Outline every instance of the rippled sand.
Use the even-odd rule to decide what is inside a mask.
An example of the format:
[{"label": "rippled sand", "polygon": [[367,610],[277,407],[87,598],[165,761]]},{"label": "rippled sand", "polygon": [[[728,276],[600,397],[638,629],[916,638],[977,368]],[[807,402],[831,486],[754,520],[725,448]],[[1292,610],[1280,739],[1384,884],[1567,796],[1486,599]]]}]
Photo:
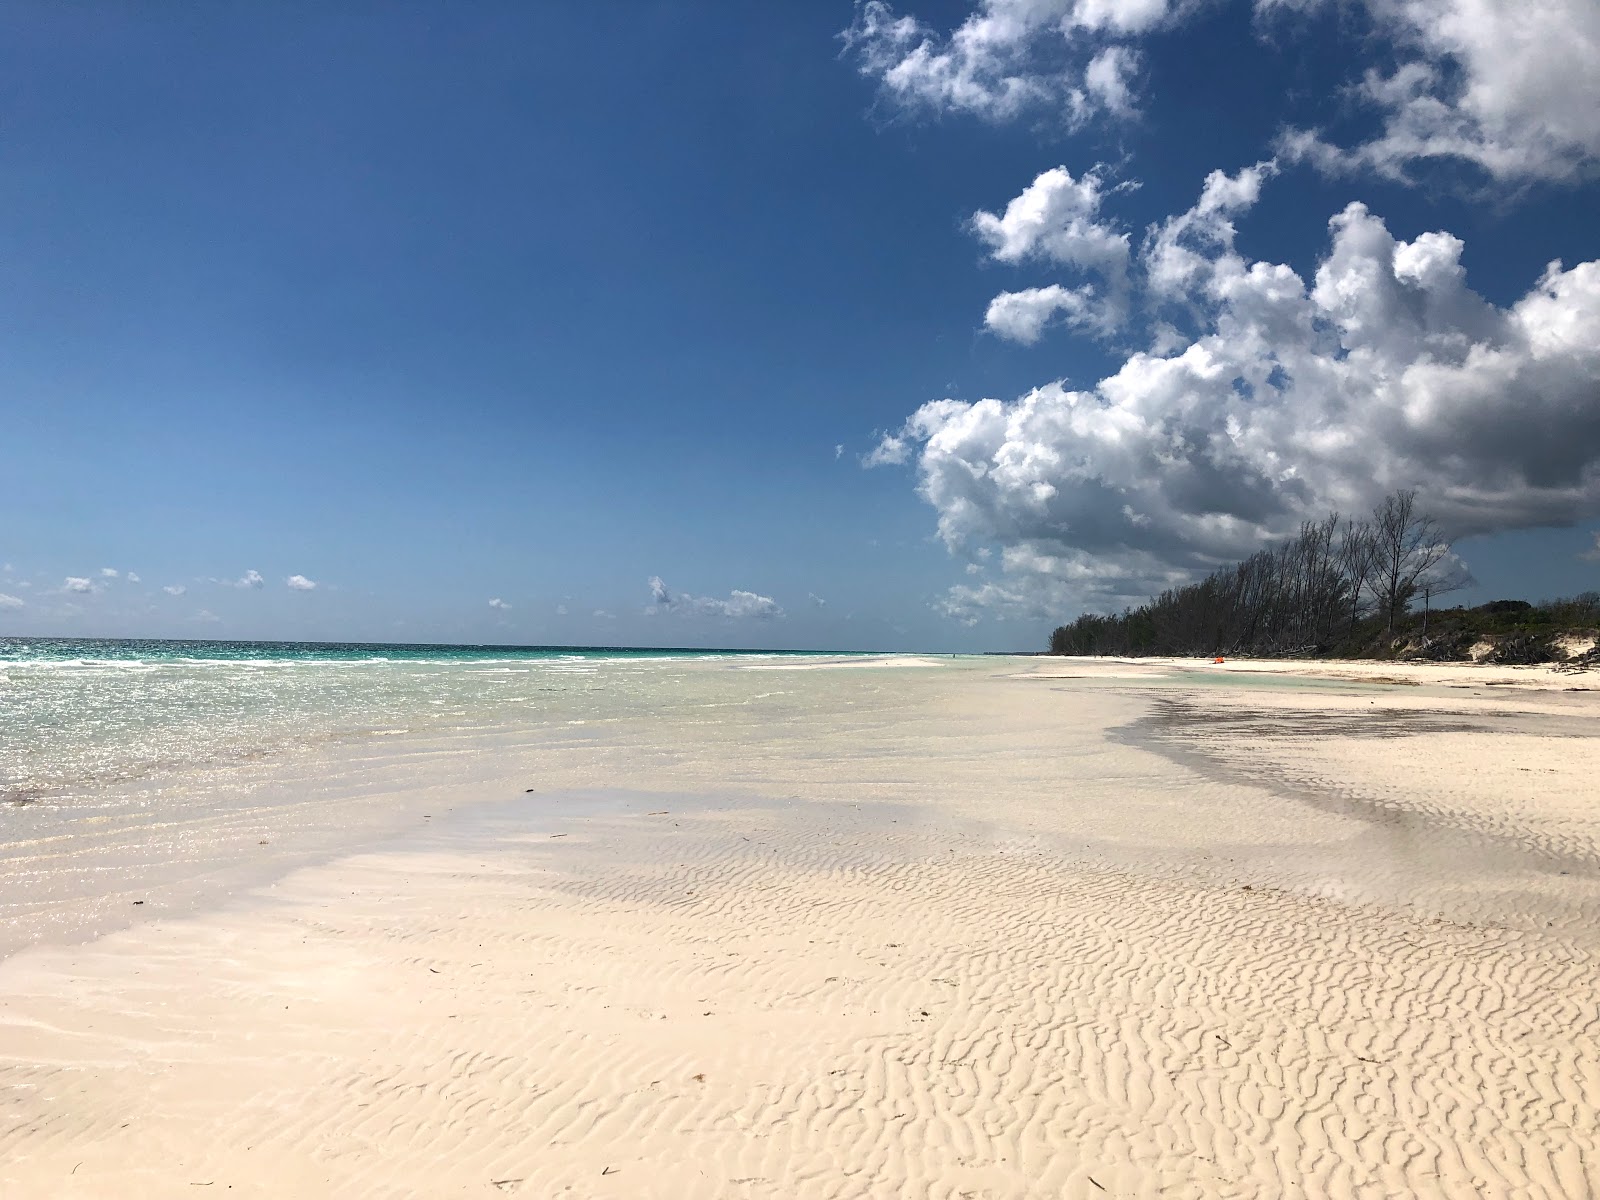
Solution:
[{"label": "rippled sand", "polygon": [[[779,694],[776,674],[707,667],[717,705],[538,741],[385,748],[380,772],[402,829],[378,841],[371,821],[351,824],[344,849],[264,773],[249,822],[213,839],[196,813],[193,841],[238,853],[248,834],[282,821],[321,856],[272,858],[273,883],[184,889],[152,870],[140,910],[98,940],[24,949],[0,965],[0,1196],[1367,1196],[1586,1196],[1600,1189],[1600,828],[1595,698],[1581,677],[1525,672],[1507,689],[1440,667],[1409,685],[1175,664],[995,660],[910,671],[809,671]],[[94,893],[82,880],[30,914],[67,930]]]}]

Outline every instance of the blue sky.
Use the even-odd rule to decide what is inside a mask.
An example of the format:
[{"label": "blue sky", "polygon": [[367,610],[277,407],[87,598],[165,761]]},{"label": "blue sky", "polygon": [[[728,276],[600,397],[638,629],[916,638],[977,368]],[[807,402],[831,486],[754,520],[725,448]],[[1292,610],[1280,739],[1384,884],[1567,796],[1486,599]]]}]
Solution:
[{"label": "blue sky", "polygon": [[[1087,0],[942,4],[727,4],[8,6],[0,20],[0,205],[0,633],[1029,650],[1076,610],[1135,598],[1333,505],[1356,510],[1387,486],[1417,486],[1457,531],[1483,598],[1599,587],[1596,478],[1599,299],[1580,266],[1600,256],[1593,94],[1540,90],[1540,63],[1504,60],[1495,28],[1439,35],[1400,0],[1355,5]],[[1347,269],[1318,294],[1367,309],[1317,309],[1304,346],[1257,345],[1277,315],[1241,332],[1242,294],[1279,265],[1306,285],[1336,250]],[[1590,5],[1571,0],[1522,54],[1600,53]],[[1380,220],[1403,286],[1362,294]],[[1228,206],[1155,232],[1194,206],[1211,171],[1237,183]],[[1193,379],[1202,356],[1245,378],[1220,400]],[[1328,222],[1354,201],[1367,207],[1336,248]],[[1167,290],[1180,253],[1201,264]],[[1190,374],[1150,384],[1158,360]],[[1464,400],[1461,379],[1499,381]],[[1250,367],[1283,361],[1271,387]],[[1100,424],[1066,429],[1088,403]]]}]

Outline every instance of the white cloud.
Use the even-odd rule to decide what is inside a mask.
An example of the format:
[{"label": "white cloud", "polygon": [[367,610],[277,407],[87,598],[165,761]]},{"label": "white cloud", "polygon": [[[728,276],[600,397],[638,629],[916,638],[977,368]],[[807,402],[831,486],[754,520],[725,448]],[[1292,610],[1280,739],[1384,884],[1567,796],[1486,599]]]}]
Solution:
[{"label": "white cloud", "polygon": [[14,610],[25,606],[25,602],[20,598],[3,593],[0,593],[0,609],[7,609]]},{"label": "white cloud", "polygon": [[493,609],[504,611],[509,611],[513,606],[499,597],[488,600],[488,606]]},{"label": "white cloud", "polygon": [[704,602],[710,605],[709,611],[731,618],[764,618],[780,617],[784,615],[783,609],[772,598],[742,590],[733,590],[727,600]]},{"label": "white cloud", "polygon": [[185,594],[187,590],[186,585],[177,584],[164,586],[162,590],[166,593],[172,596],[181,596]]},{"label": "white cloud", "polygon": [[1418,556],[1414,561],[1419,564],[1431,558],[1433,562],[1421,570],[1417,577],[1417,588],[1429,590],[1434,598],[1477,583],[1468,563],[1451,548],[1439,546],[1422,546],[1416,552]]},{"label": "white cloud", "polygon": [[808,593],[808,599],[814,607],[822,608],[827,606],[827,600],[814,593]]},{"label": "white cloud", "polygon": [[314,590],[317,586],[316,582],[300,574],[296,574],[286,578],[286,586],[293,590],[304,591]]},{"label": "white cloud", "polygon": [[[1366,0],[1365,9],[1399,61],[1391,71],[1368,71],[1355,94],[1379,114],[1383,126],[1377,136],[1351,146],[1339,146],[1316,131],[1290,130],[1281,141],[1282,151],[1333,171],[1372,170],[1394,179],[1410,179],[1418,163],[1451,159],[1474,164],[1499,183],[1570,182],[1596,174],[1600,157],[1600,4],[1583,0]],[[1299,10],[1317,6],[1304,0],[1256,0],[1260,11]]]},{"label": "white cloud", "polygon": [[96,590],[95,584],[87,577],[65,577],[62,587],[64,591],[79,594],[91,593]]},{"label": "white cloud", "polygon": [[595,609],[592,617],[603,620],[615,620],[615,614],[603,609]]},{"label": "white cloud", "polygon": [[1050,382],[1013,401],[944,399],[925,403],[864,462],[915,461],[920,493],[937,511],[939,534],[952,553],[976,559],[991,545],[1000,548],[1004,581],[952,589],[941,603],[958,620],[983,612],[1069,616],[1077,607],[1133,600],[1250,552],[1329,508],[1361,512],[1389,489],[1416,486],[1428,507],[1457,535],[1573,521],[1600,510],[1600,264],[1551,265],[1527,295],[1505,308],[1491,304],[1466,286],[1461,241],[1442,231],[1400,241],[1362,205],[1352,204],[1331,219],[1328,251],[1309,281],[1285,265],[1242,259],[1233,248],[1232,218],[1251,204],[1271,167],[1262,163],[1231,176],[1213,173],[1194,209],[1151,229],[1130,272],[1146,310],[1182,305],[1190,333],[1151,317],[1152,349],[1131,355],[1111,374],[1083,391]]},{"label": "white cloud", "polygon": [[846,447],[842,444],[836,444],[834,447],[834,457],[837,462],[843,455]]},{"label": "white cloud", "polygon": [[115,579],[119,577],[119,571],[113,568],[103,567],[99,573],[101,577],[109,579]]},{"label": "white cloud", "polygon": [[211,579],[210,582],[242,590],[259,589],[264,586],[264,578],[257,570],[249,569],[237,580]]},{"label": "white cloud", "polygon": [[[1443,162],[1470,163],[1501,185],[1582,180],[1600,172],[1600,6],[1586,0],[1355,0],[1339,7],[1366,17],[1367,28],[1343,24],[1349,42],[1339,48],[1351,60],[1364,45],[1377,65],[1351,81],[1348,96],[1379,123],[1375,135],[1347,138],[1321,130],[1290,128],[1279,138],[1279,154],[1332,172],[1373,171],[1395,180],[1412,181],[1420,165]],[[1175,27],[1210,6],[1198,0],[983,0],[948,34],[879,0],[868,0],[841,38],[859,73],[878,82],[884,99],[906,110],[940,115],[964,112],[995,123],[1041,113],[1074,128],[1096,116],[1129,117],[1137,112],[1138,40]],[[1275,20],[1292,36],[1315,10],[1335,7],[1335,0],[1253,0],[1258,15]],[[1247,58],[1234,69],[1252,70]],[[1264,40],[1258,52],[1274,52]]]},{"label": "white cloud", "polygon": [[880,434],[878,444],[861,459],[863,466],[870,467],[893,465],[900,465],[906,462],[911,452],[911,446],[909,442],[892,434]]},{"label": "white cloud", "polygon": [[556,605],[555,613],[559,616],[564,616],[568,615],[568,607],[564,604]]},{"label": "white cloud", "polygon": [[1007,204],[1003,214],[981,211],[972,216],[971,229],[987,246],[994,261],[1015,265],[1034,260],[1064,266],[1090,277],[1090,281],[1071,289],[1057,285],[1001,294],[990,305],[985,324],[1000,335],[1028,343],[1036,341],[1043,326],[1057,313],[1063,313],[1069,324],[1108,335],[1126,320],[1130,294],[1129,269],[1131,250],[1129,234],[1100,215],[1106,197],[1135,184],[1107,187],[1103,165],[1074,178],[1064,166],[1047,169]]},{"label": "white cloud", "polygon": [[1578,556],[1582,560],[1594,562],[1600,562],[1600,529],[1593,532],[1593,547],[1580,553]]},{"label": "white cloud", "polygon": [[1093,57],[1085,70],[1084,85],[1091,97],[1106,111],[1118,117],[1132,117],[1136,109],[1131,80],[1138,68],[1138,54],[1124,46],[1108,46]]},{"label": "white cloud", "polygon": [[1134,107],[1129,81],[1136,68],[1136,54],[1122,40],[1167,26],[1198,5],[1197,0],[985,0],[948,36],[910,15],[899,15],[881,0],[859,4],[855,20],[841,36],[860,73],[877,81],[885,98],[907,109],[941,114],[964,113],[1001,122],[1035,110],[1053,114],[1069,125],[1078,125],[1099,112],[1128,116]]},{"label": "white cloud", "polygon": [[194,615],[193,619],[198,622],[205,623],[218,623],[222,620],[220,617],[206,609],[201,609]]},{"label": "white cloud", "polygon": [[784,616],[784,610],[772,599],[752,592],[734,589],[726,599],[678,594],[670,591],[658,575],[648,580],[651,597],[650,612],[672,612],[688,615],[714,616],[735,619],[757,618],[764,619]]},{"label": "white cloud", "polygon": [[1099,325],[1092,289],[1085,287],[1070,289],[1053,284],[998,295],[991,301],[985,314],[985,326],[999,336],[1027,345],[1037,343],[1047,325],[1059,314],[1063,314],[1067,325],[1079,327]]},{"label": "white cloud", "polygon": [[1217,169],[1207,176],[1196,204],[1188,210],[1151,228],[1140,251],[1146,289],[1152,301],[1185,300],[1197,289],[1206,289],[1217,271],[1236,272],[1243,264],[1234,253],[1235,219],[1257,204],[1263,184],[1277,172],[1276,162],[1266,160],[1242,169],[1231,176]]},{"label": "white cloud", "polygon": [[1014,264],[1033,258],[1072,266],[1109,277],[1125,275],[1129,258],[1129,236],[1099,216],[1105,198],[1120,187],[1106,187],[1103,164],[1076,178],[1063,166],[1043,171],[998,214],[982,210],[972,216],[972,229],[988,246],[994,260]]},{"label": "white cloud", "polygon": [[125,578],[128,582],[137,584],[142,582],[141,576],[134,572],[130,571],[126,573]]}]

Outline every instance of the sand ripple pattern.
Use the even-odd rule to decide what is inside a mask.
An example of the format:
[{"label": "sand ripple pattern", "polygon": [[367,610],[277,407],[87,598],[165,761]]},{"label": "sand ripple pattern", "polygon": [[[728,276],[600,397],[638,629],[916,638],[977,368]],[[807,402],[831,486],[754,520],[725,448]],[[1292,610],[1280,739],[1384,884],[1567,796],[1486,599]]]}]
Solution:
[{"label": "sand ripple pattern", "polygon": [[84,948],[36,952],[10,964],[0,1023],[0,1189],[7,1197],[173,1195],[943,1197],[1586,1196],[1600,1190],[1600,988],[1592,948],[1557,937],[1392,913],[1283,891],[1133,873],[884,806],[712,805],[640,796],[619,812],[565,816],[546,798],[492,823],[436,832],[425,847],[364,856],[290,877],[271,906],[121,934]]}]

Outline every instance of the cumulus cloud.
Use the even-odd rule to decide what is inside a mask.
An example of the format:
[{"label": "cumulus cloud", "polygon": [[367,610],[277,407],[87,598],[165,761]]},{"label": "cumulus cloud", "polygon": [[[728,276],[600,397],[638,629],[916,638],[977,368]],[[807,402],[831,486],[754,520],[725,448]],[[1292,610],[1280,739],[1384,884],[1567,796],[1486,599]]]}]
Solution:
[{"label": "cumulus cloud", "polygon": [[[1429,508],[1457,535],[1570,522],[1600,509],[1600,262],[1550,265],[1527,295],[1502,308],[1467,286],[1461,241],[1441,230],[1402,241],[1361,204],[1351,204],[1330,220],[1328,248],[1310,279],[1281,264],[1243,259],[1234,248],[1232,220],[1254,201],[1271,165],[1259,164],[1233,175],[1211,174],[1194,208],[1150,229],[1129,269],[1150,343],[1089,389],[1049,382],[1014,400],[931,400],[885,437],[868,463],[914,462],[920,493],[937,511],[939,534],[951,552],[973,558],[992,545],[1001,551],[1002,580],[952,589],[941,603],[949,615],[964,620],[980,612],[1068,615],[1078,607],[1134,600],[1247,553],[1327,510],[1363,511],[1387,490],[1417,486]],[[1181,310],[1185,329],[1163,318]]]},{"label": "cumulus cloud", "polygon": [[808,593],[808,601],[815,607],[822,608],[827,606],[827,600],[814,593]]},{"label": "cumulus cloud", "polygon": [[286,580],[286,586],[293,590],[304,591],[314,590],[317,586],[316,582],[300,574],[290,575]]},{"label": "cumulus cloud", "polygon": [[1203,295],[1215,271],[1236,272],[1243,264],[1234,252],[1235,220],[1258,202],[1263,184],[1277,171],[1277,164],[1269,159],[1229,175],[1221,170],[1212,171],[1204,182],[1199,199],[1191,208],[1149,229],[1141,253],[1145,285],[1150,299],[1157,303],[1167,301],[1185,302],[1197,292]]},{"label": "cumulus cloud", "polygon": [[509,611],[513,606],[499,597],[488,600],[488,606],[492,609],[503,611]]},{"label": "cumulus cloud", "polygon": [[1012,264],[1035,258],[1109,274],[1124,274],[1129,256],[1128,236],[1100,219],[1100,209],[1107,192],[1101,167],[1074,178],[1064,166],[1041,172],[1020,194],[1009,201],[1003,213],[980,211],[972,219],[972,230],[987,244],[995,260]]},{"label": "cumulus cloud", "polygon": [[106,567],[102,567],[99,573],[101,577],[109,579],[114,579],[118,578],[120,573],[117,569]]},{"label": "cumulus cloud", "polygon": [[259,589],[264,588],[265,579],[257,570],[249,569],[238,579],[232,580],[212,578],[210,582],[242,590]]},{"label": "cumulus cloud", "polygon": [[166,593],[172,596],[181,596],[185,594],[187,590],[186,586],[178,584],[164,586],[162,590]]},{"label": "cumulus cloud", "polygon": [[784,611],[773,599],[752,592],[734,589],[726,600],[671,592],[658,575],[647,580],[651,596],[650,612],[670,612],[685,615],[713,616],[734,619],[764,619],[784,616]]},{"label": "cumulus cloud", "polygon": [[1098,324],[1093,291],[1086,287],[1071,289],[1055,284],[999,294],[991,301],[985,314],[985,326],[997,335],[1030,346],[1038,341],[1046,327],[1059,313],[1068,325],[1083,326]]},{"label": "cumulus cloud", "polygon": [[1056,284],[1000,294],[992,300],[985,316],[986,327],[1000,336],[1026,344],[1036,343],[1046,325],[1059,316],[1068,326],[1106,336],[1120,329],[1128,318],[1131,292],[1130,265],[1132,254],[1130,234],[1101,212],[1106,197],[1138,185],[1131,183],[1107,185],[1107,169],[1102,164],[1075,178],[1066,167],[1055,167],[1041,173],[999,213],[979,210],[969,223],[973,232],[987,247],[993,261],[1014,265],[1034,262],[1064,267],[1084,281],[1071,288]]},{"label": "cumulus cloud", "polygon": [[141,576],[133,571],[130,571],[126,573],[125,577],[128,582],[136,584],[142,582]]},{"label": "cumulus cloud", "polygon": [[87,577],[66,577],[63,582],[62,589],[67,592],[81,594],[90,593],[96,590],[93,582]]},{"label": "cumulus cloud", "polygon": [[[1391,69],[1367,71],[1354,92],[1378,116],[1382,127],[1375,137],[1343,147],[1317,131],[1289,130],[1281,140],[1282,151],[1332,171],[1372,170],[1396,180],[1410,180],[1419,164],[1447,159],[1471,163],[1499,183],[1568,182],[1594,175],[1600,159],[1600,7],[1589,0],[1368,0],[1364,4],[1376,30],[1388,40],[1398,60]],[[1256,0],[1260,11],[1295,13],[1318,6],[1314,0]]]},{"label": "cumulus cloud", "polygon": [[858,5],[854,22],[840,37],[861,74],[876,81],[886,99],[906,109],[936,114],[963,113],[996,122],[1028,113],[1051,114],[1073,127],[1098,114],[1130,116],[1136,107],[1130,83],[1138,68],[1138,56],[1127,39],[1172,25],[1198,4],[1198,0],[985,0],[948,35],[880,0],[870,0]]},{"label": "cumulus cloud", "polygon": [[[1350,28],[1349,59],[1367,47],[1372,65],[1350,81],[1346,94],[1379,126],[1375,135],[1345,138],[1322,129],[1287,128],[1279,139],[1279,153],[1333,172],[1374,171],[1394,180],[1413,181],[1420,165],[1447,162],[1471,164],[1499,184],[1576,181],[1598,173],[1600,154],[1600,5],[1587,0],[1357,0],[1343,8],[1362,15],[1366,28]],[[1140,39],[1177,27],[1209,6],[1198,0],[983,0],[948,34],[880,0],[868,0],[841,38],[859,73],[877,82],[886,101],[911,112],[972,115],[995,123],[1043,113],[1076,128],[1095,117],[1127,117],[1136,114]],[[1295,46],[1294,36],[1317,10],[1334,8],[1338,0],[1253,0],[1256,14],[1289,37],[1257,44],[1259,54],[1271,54],[1275,45]]]},{"label": "cumulus cloud", "polygon": [[20,598],[3,593],[0,593],[0,609],[12,610],[20,608],[25,606],[25,602]]},{"label": "cumulus cloud", "polygon": [[1580,559],[1593,562],[1600,562],[1600,529],[1593,532],[1593,546],[1577,555]]},{"label": "cumulus cloud", "polygon": [[568,615],[568,607],[564,604],[560,604],[556,606],[555,613],[559,616],[564,616]]}]

